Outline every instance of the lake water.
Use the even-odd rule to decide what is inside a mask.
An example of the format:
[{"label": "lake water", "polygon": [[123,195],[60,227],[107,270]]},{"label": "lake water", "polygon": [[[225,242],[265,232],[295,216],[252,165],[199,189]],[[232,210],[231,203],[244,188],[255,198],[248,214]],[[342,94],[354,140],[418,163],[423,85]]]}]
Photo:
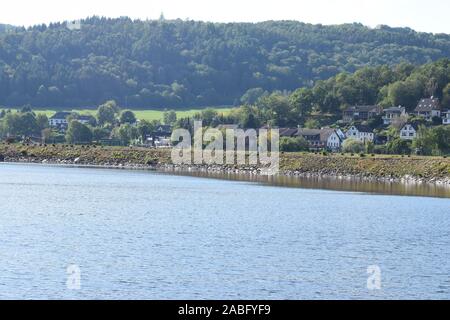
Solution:
[{"label": "lake water", "polygon": [[[0,164],[0,299],[310,299],[450,299],[450,198],[385,195],[316,189],[286,188],[245,181],[221,180],[137,171],[58,167],[31,165]],[[381,289],[369,290],[366,282],[378,274],[367,274],[368,266],[377,266]]]}]

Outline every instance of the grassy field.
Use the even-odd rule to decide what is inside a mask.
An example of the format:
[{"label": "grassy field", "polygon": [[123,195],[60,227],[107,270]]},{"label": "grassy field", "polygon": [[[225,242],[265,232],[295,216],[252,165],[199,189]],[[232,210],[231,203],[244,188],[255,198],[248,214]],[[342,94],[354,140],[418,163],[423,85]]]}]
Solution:
[{"label": "grassy field", "polygon": [[[162,120],[164,111],[160,110],[132,110],[136,115],[139,120],[145,120],[149,121],[154,120]],[[196,113],[201,111],[205,109],[190,109],[176,110],[177,118],[192,117]],[[83,115],[96,115],[96,109],[74,109],[72,110],[64,110],[67,111],[71,111],[76,112]],[[56,111],[48,109],[46,110],[40,110],[36,109],[35,112],[37,113],[41,113],[45,114],[49,117],[56,113]],[[232,108],[226,107],[228,108],[222,107],[215,108],[219,113],[223,113],[225,114],[229,113]]]}]

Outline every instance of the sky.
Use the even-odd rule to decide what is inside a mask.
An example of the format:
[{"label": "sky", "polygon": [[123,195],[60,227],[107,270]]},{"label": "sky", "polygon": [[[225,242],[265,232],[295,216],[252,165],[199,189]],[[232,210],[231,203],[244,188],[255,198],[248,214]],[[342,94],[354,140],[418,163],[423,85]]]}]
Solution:
[{"label": "sky", "polygon": [[157,19],[163,12],[166,19],[187,19],[218,22],[255,22],[269,20],[295,20],[308,23],[335,24],[358,22],[371,27],[383,24],[395,27],[409,27],[418,31],[450,34],[450,0],[444,0],[118,0],[2,0],[0,7],[0,23],[28,26],[37,24],[79,19],[94,15],[110,17],[128,16],[134,19]]}]

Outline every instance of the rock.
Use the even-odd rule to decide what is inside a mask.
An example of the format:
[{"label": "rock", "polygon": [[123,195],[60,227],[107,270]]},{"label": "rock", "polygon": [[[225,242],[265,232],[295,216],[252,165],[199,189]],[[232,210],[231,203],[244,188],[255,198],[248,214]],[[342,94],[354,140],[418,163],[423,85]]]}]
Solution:
[{"label": "rock", "polygon": [[74,159],[74,163],[79,163],[80,162],[80,158],[79,157]]},{"label": "rock", "polygon": [[5,161],[5,157],[1,154],[0,155],[0,162],[4,162]]}]

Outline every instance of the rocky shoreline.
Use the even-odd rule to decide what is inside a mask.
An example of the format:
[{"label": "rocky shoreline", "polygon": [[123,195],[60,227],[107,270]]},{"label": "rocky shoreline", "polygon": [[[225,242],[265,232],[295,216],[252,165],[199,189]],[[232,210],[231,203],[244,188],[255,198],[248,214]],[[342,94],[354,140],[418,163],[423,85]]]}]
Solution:
[{"label": "rocky shoreline", "polygon": [[[13,163],[20,163],[69,166],[92,168],[139,170],[149,170],[170,173],[188,173],[231,174],[252,177],[264,176],[261,173],[261,168],[248,166],[248,167],[233,167],[222,165],[177,165],[166,163],[145,164],[129,162],[104,162],[100,163],[90,162],[86,162],[79,158],[69,159],[45,159],[22,157],[6,157],[0,154],[0,162]],[[278,175],[295,178],[315,178],[345,180],[356,180],[366,182],[393,183],[416,184],[429,184],[442,186],[450,188],[450,177],[422,178],[411,175],[406,175],[402,177],[398,177],[390,176],[384,177],[362,174],[364,173],[351,174],[347,174],[339,172],[333,172],[324,168],[321,172],[305,172],[298,170],[280,170]]]},{"label": "rocky shoreline", "polygon": [[[439,185],[450,188],[450,160],[443,157],[431,157],[371,156],[361,157],[357,155],[333,155],[288,153],[281,155],[279,175],[288,177],[309,178],[321,178],[345,180],[355,179],[361,181],[376,182]],[[124,169],[156,170],[165,172],[190,173],[195,172],[217,174],[232,174],[250,176],[261,176],[261,168],[257,166],[215,165],[173,165],[170,158],[170,150],[134,148],[70,146],[56,145],[47,146],[41,145],[12,145],[0,144],[0,162],[45,164]]]}]

